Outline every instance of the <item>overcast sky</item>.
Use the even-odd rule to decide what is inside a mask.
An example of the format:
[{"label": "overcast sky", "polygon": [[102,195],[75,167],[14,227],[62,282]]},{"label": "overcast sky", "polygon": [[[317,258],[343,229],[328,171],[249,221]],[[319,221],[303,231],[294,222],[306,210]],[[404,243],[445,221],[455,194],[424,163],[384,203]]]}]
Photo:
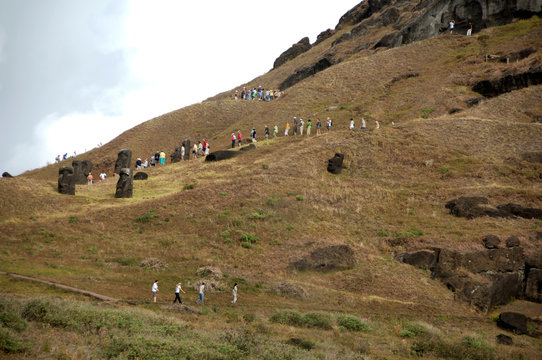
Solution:
[{"label": "overcast sky", "polygon": [[109,141],[124,131],[146,120],[200,101],[250,80],[270,70],[275,59],[294,43],[308,35],[312,43],[321,31],[335,27],[340,17],[362,0],[313,1],[309,0],[238,1],[120,0],[0,0],[0,172],[8,171],[13,175],[54,162],[55,155],[81,153]]}]

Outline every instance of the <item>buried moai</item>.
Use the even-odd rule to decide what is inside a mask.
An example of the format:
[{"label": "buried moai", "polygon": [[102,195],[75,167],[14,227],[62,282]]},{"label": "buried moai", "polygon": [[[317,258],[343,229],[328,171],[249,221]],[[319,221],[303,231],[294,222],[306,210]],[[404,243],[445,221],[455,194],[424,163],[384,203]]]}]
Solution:
[{"label": "buried moai", "polygon": [[85,160],[82,161],[78,160],[74,160],[72,161],[73,173],[75,183],[80,185],[87,184],[87,177],[90,172],[91,172],[93,165],[91,161]]},{"label": "buried moai", "polygon": [[341,172],[343,164],[344,156],[344,154],[336,153],[334,157],[328,160],[328,162],[327,171],[334,174],[338,174]]},{"label": "buried moai", "polygon": [[121,149],[118,154],[117,160],[116,160],[114,172],[120,175],[121,169],[125,168],[129,168],[131,167],[132,155],[132,151],[129,149]]},{"label": "buried moai", "polygon": [[59,168],[58,187],[58,193],[64,194],[75,195],[75,182],[74,171],[73,167],[69,166],[64,166]]},{"label": "buried moai", "polygon": [[121,168],[119,175],[120,176],[116,186],[115,198],[131,198],[133,190],[133,177],[132,172],[130,168]]}]

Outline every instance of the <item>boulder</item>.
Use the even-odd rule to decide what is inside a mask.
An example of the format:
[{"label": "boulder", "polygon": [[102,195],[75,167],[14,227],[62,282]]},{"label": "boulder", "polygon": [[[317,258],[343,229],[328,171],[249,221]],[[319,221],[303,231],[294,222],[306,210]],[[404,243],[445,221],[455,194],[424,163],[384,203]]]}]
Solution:
[{"label": "boulder", "polygon": [[8,172],[4,172],[2,175],[2,177],[7,178],[13,178],[13,176]]},{"label": "boulder", "polygon": [[75,195],[75,184],[74,171],[73,167],[69,166],[64,166],[59,168],[58,187],[58,193],[64,194]]},{"label": "boulder", "polygon": [[488,205],[488,199],[484,197],[461,197],[450,201],[445,204],[445,207],[449,209],[451,214],[459,217],[463,217],[470,219],[483,216],[498,217],[513,217],[508,211],[501,210]]},{"label": "boulder", "polygon": [[148,178],[148,174],[144,172],[138,172],[134,175],[133,180],[147,180]]},{"label": "boulder", "polygon": [[526,277],[524,295],[526,299],[535,302],[542,303],[542,269],[538,268],[528,268],[526,271]]},{"label": "boulder", "polygon": [[354,267],[356,263],[354,251],[348,245],[334,245],[317,249],[310,253],[310,254],[299,260],[290,264],[290,267],[300,270],[314,270],[323,272],[349,269]]},{"label": "boulder", "polygon": [[219,150],[212,152],[205,157],[205,161],[220,161],[230,159],[240,154],[239,153],[239,152],[227,150]]},{"label": "boulder", "polygon": [[336,153],[333,158],[332,158],[328,160],[327,171],[334,174],[338,174],[341,172],[344,159],[344,154]]},{"label": "boulder", "polygon": [[522,159],[529,162],[536,163],[542,163],[542,152],[526,152],[521,154]]},{"label": "boulder", "polygon": [[115,198],[131,198],[133,190],[133,179],[132,170],[129,168],[121,168],[119,175],[119,179],[116,186]]},{"label": "boulder", "polygon": [[497,319],[497,324],[500,328],[511,331],[517,334],[528,334],[527,323],[527,317],[523,314],[515,312],[504,312],[499,315],[498,321]]},{"label": "boulder", "polygon": [[482,240],[482,242],[485,248],[488,249],[495,249],[499,248],[500,243],[500,239],[495,235],[486,235]]},{"label": "boulder", "polygon": [[313,46],[315,46],[320,43],[334,35],[335,32],[333,30],[329,29],[327,29],[319,34]]},{"label": "boulder", "polygon": [[520,241],[518,237],[516,236],[510,236],[506,241],[506,247],[508,248],[519,247],[520,245]]},{"label": "boulder", "polygon": [[498,334],[496,337],[496,343],[503,345],[511,345],[513,344],[513,340],[511,337],[504,334]]},{"label": "boulder", "polygon": [[121,169],[126,168],[130,168],[131,166],[132,152],[130,149],[121,149],[118,154],[117,160],[116,160],[114,172],[118,174],[120,174]]},{"label": "boulder", "polygon": [[74,171],[74,175],[75,183],[80,185],[85,184],[87,184],[87,177],[91,171],[93,167],[93,165],[91,161],[85,160],[82,161],[78,160],[73,160],[72,162],[72,166]]},{"label": "boulder", "polygon": [[364,1],[354,7],[342,16],[339,21],[335,29],[336,30],[352,25],[358,24],[363,20],[371,16],[372,14],[372,10],[370,5],[368,1]]},{"label": "boulder", "polygon": [[501,205],[497,206],[498,209],[512,215],[528,219],[537,219],[542,220],[542,209],[534,208],[527,208],[517,204],[508,203],[510,204]]},{"label": "boulder", "polygon": [[433,269],[436,264],[439,250],[438,251],[432,250],[423,250],[407,253],[399,254],[394,258],[404,263],[415,266],[422,269]]},{"label": "boulder", "polygon": [[275,60],[273,66],[273,70],[279,67],[288,61],[293,59],[303,53],[311,49],[312,47],[308,37],[304,37],[297,43],[292,45],[289,49],[285,51]]}]

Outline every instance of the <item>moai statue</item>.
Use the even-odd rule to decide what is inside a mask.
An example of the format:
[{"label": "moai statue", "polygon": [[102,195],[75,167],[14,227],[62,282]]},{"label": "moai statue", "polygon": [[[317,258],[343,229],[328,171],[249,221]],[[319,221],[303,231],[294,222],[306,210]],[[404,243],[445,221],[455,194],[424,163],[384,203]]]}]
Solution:
[{"label": "moai statue", "polygon": [[119,151],[117,160],[116,160],[114,172],[118,174],[120,174],[121,169],[126,168],[130,168],[131,166],[132,152],[130,149],[123,149]]},{"label": "moai statue", "polygon": [[64,166],[59,168],[58,187],[58,193],[64,194],[75,195],[75,182],[74,171],[73,167],[69,166]]},{"label": "moai statue", "polygon": [[185,139],[184,141],[183,139],[182,145],[183,145],[185,149],[185,153],[184,160],[190,160],[191,156],[190,157],[192,149],[191,147],[191,143],[189,139]]},{"label": "moai statue", "polygon": [[118,198],[131,198],[133,190],[133,177],[132,172],[130,168],[121,168],[119,175],[119,179],[117,183],[115,197]]},{"label": "moai statue", "polygon": [[[181,146],[176,146],[175,150],[170,156],[170,158],[172,163],[180,162],[181,158]],[[186,154],[186,147],[185,149],[185,156]]]},{"label": "moai statue", "polygon": [[328,162],[327,171],[334,174],[339,174],[341,171],[344,158],[344,154],[336,153],[334,157],[328,160]]},{"label": "moai statue", "polygon": [[91,171],[93,166],[92,162],[91,162],[87,160],[79,161],[81,160],[74,160],[72,161],[72,165],[74,172],[75,184],[84,185],[82,184],[87,184],[87,177],[88,175]]}]

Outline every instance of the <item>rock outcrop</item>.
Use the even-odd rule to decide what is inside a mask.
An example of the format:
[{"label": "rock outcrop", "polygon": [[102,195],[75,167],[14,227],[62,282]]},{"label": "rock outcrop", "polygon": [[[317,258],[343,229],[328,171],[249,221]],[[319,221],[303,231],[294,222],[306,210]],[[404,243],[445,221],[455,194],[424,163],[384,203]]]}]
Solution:
[{"label": "rock outcrop", "polygon": [[148,178],[148,174],[144,172],[138,172],[133,176],[133,180],[147,180]]},{"label": "rock outcrop", "polygon": [[13,178],[13,176],[8,172],[4,172],[2,175],[2,177],[7,178]]},{"label": "rock outcrop", "polygon": [[331,56],[325,56],[319,60],[315,63],[311,65],[305,66],[298,69],[295,72],[289,76],[279,85],[279,89],[283,90],[290,87],[307,78],[319,72],[324,70],[333,65],[333,61]]},{"label": "rock outcrop", "polygon": [[470,219],[483,216],[498,217],[520,217],[530,219],[542,219],[542,209],[534,208],[526,208],[520,205],[510,203],[494,207],[490,205],[488,199],[484,197],[461,197],[450,201],[445,204],[445,207],[449,209],[451,214],[459,217],[463,217]]},{"label": "rock outcrop", "polygon": [[288,61],[293,59],[303,53],[311,49],[312,47],[308,37],[305,37],[284,52],[275,60],[273,66],[273,70],[279,67]]},{"label": "rock outcrop", "polygon": [[297,270],[314,270],[323,272],[349,269],[354,267],[356,263],[354,251],[349,246],[345,245],[334,245],[317,249],[310,253],[310,254],[299,260],[290,264],[291,267]]}]

